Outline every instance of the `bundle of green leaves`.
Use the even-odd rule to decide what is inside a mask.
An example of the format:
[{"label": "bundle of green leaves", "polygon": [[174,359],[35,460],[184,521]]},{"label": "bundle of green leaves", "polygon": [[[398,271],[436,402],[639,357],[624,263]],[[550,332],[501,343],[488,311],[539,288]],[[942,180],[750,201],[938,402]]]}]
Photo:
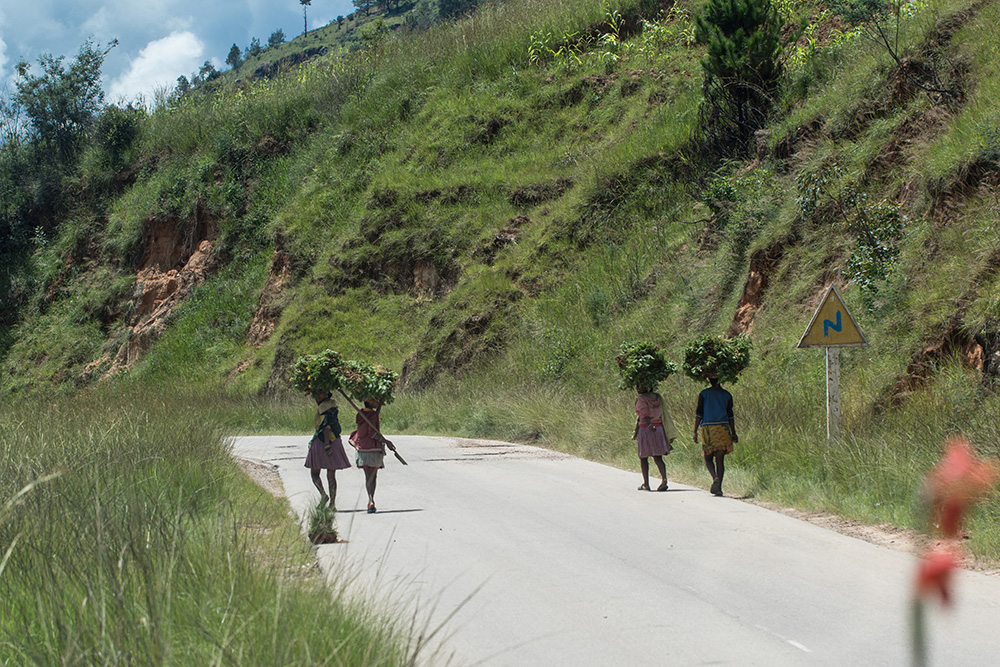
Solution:
[{"label": "bundle of green leaves", "polygon": [[292,382],[295,389],[309,393],[324,391],[335,393],[344,386],[344,376],[343,369],[345,362],[342,356],[338,352],[328,349],[316,355],[304,355],[299,357],[293,367]]},{"label": "bundle of green leaves", "polygon": [[343,387],[345,392],[355,400],[362,401],[368,398],[374,398],[384,405],[392,402],[393,398],[392,392],[398,377],[397,373],[379,365],[371,365],[361,361],[347,361],[343,367]]},{"label": "bundle of green leaves", "polygon": [[625,343],[621,344],[621,353],[616,359],[620,374],[619,388],[623,390],[634,389],[638,387],[651,391],[655,391],[659,382],[665,379],[678,370],[677,363],[665,361],[662,350],[650,343]]},{"label": "bundle of green leaves", "polygon": [[748,337],[742,334],[733,338],[717,335],[704,334],[689,342],[685,348],[683,368],[686,375],[695,380],[701,381],[713,376],[717,377],[723,383],[736,383],[738,376],[750,363],[751,342]]}]

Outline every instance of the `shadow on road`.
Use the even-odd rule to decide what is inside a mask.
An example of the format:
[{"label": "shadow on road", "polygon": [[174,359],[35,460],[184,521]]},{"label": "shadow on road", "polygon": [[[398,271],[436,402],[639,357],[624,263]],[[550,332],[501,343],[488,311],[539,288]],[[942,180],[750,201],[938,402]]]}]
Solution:
[{"label": "shadow on road", "polygon": [[[378,514],[407,513],[425,511],[421,508],[415,508],[413,509],[380,510],[375,513]],[[360,509],[344,510],[338,510],[337,514],[358,513],[367,513],[367,509],[359,508]]]}]

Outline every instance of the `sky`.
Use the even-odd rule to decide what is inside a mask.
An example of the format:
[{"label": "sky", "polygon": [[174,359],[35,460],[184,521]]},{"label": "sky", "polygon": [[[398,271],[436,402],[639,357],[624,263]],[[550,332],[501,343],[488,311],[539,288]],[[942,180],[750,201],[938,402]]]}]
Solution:
[{"label": "sky", "polygon": [[[303,30],[303,8],[298,0],[63,0],[0,0],[0,89],[13,90],[16,63],[24,59],[33,65],[33,73],[40,74],[36,59],[44,53],[72,59],[87,38],[105,46],[115,39],[120,43],[107,55],[103,69],[106,101],[111,103],[152,102],[155,90],[174,87],[179,76],[191,77],[207,59],[219,69],[228,69],[225,60],[233,43],[244,50],[256,36],[264,46],[272,33],[280,27],[289,41]],[[352,0],[313,0],[307,9],[310,29],[325,25],[339,16],[353,12]]]}]

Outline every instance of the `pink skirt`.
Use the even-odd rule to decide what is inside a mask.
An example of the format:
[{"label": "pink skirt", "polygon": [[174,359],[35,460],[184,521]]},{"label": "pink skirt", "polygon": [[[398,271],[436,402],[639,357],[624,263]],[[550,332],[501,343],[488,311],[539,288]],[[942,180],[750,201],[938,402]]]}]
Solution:
[{"label": "pink skirt", "polygon": [[331,453],[327,453],[322,441],[318,438],[314,438],[311,442],[304,466],[311,469],[339,470],[352,467],[351,466],[340,438],[334,439],[330,444]]},{"label": "pink skirt", "polygon": [[638,458],[647,458],[651,456],[661,456],[669,454],[672,450],[671,445],[667,442],[664,427],[661,425],[651,425],[647,427],[639,427],[637,437]]}]

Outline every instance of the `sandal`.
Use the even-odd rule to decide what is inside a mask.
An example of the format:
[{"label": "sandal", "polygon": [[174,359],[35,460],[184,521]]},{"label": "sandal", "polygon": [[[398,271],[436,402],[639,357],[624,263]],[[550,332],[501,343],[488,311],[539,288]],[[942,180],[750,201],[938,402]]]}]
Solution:
[{"label": "sandal", "polygon": [[372,514],[376,513],[376,508],[374,504],[369,504],[367,511],[367,513]]},{"label": "sandal", "polygon": [[642,491],[650,491],[650,489],[649,485],[644,483],[645,484],[640,485],[637,490]]},{"label": "sandal", "polygon": [[661,484],[657,487],[656,491],[660,492],[668,490],[668,484],[666,480],[665,480],[661,482]]}]

